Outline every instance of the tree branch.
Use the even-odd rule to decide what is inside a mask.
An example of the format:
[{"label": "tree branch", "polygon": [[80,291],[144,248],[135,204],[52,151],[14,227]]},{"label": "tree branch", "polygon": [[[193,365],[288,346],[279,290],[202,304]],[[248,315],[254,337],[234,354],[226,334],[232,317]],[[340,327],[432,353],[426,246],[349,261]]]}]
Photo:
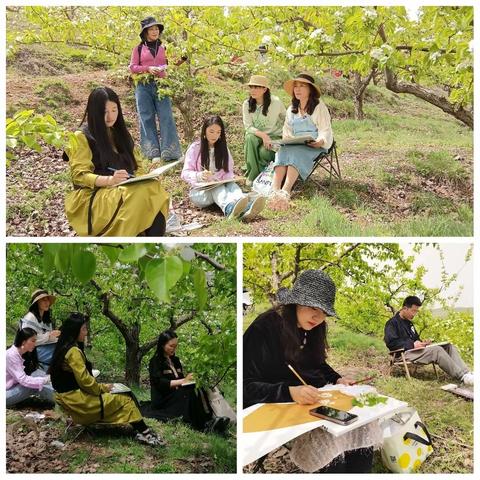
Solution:
[{"label": "tree branch", "polygon": [[205,253],[194,250],[195,255],[196,257],[206,261],[211,265],[218,270],[226,270],[226,267],[210,257],[206,254]]},{"label": "tree branch", "polygon": [[[426,101],[431,104],[436,106],[448,114],[459,120],[472,129],[473,129],[473,112],[460,105],[456,105],[450,102],[445,96],[438,94],[433,90],[427,88],[415,83],[411,83],[399,80],[390,68],[385,67],[385,84],[387,89],[397,93],[405,93],[413,95]],[[384,43],[388,43],[383,24],[379,25],[379,33]]]}]

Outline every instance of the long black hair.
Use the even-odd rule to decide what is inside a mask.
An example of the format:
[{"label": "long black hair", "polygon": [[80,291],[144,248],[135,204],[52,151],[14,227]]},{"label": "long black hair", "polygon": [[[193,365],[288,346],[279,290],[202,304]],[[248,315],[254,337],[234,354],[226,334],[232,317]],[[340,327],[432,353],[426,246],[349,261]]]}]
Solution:
[{"label": "long black hair", "polygon": [[[61,333],[58,339],[49,369],[49,373],[53,375],[60,372],[62,368],[66,354],[71,347],[78,346],[84,352],[84,343],[77,340],[82,327],[88,320],[86,316],[78,312],[72,312],[62,325],[60,329]],[[91,363],[87,361],[87,369],[91,372]]]},{"label": "long black hair", "polygon": [[[36,348],[31,352],[26,352],[22,354],[23,361],[24,365],[24,370],[27,375],[31,375],[31,373],[38,369],[39,364],[38,359]],[[15,348],[21,347],[22,343],[30,338],[37,335],[37,332],[31,328],[27,327],[22,329],[18,329],[15,336],[14,343]]]},{"label": "long black hair", "polygon": [[[308,100],[306,106],[306,112],[310,115],[312,115],[314,110],[319,103],[319,93],[311,84],[307,83],[309,87],[310,91]],[[291,108],[292,113],[297,114],[299,110],[300,100],[296,98],[293,93],[292,100],[292,110]]]},{"label": "long black hair", "polygon": [[29,307],[29,312],[30,312],[35,316],[38,321],[47,324],[52,324],[52,320],[51,313],[50,309],[43,312],[43,316],[40,315],[39,304],[38,306],[38,301],[37,301]]},{"label": "long black hair", "polygon": [[214,145],[215,166],[217,170],[223,169],[226,172],[228,172],[228,163],[229,157],[226,139],[224,124],[220,116],[216,115],[205,118],[202,126],[200,138],[200,148],[201,164],[205,169],[209,169],[209,145],[206,136],[206,129],[213,125],[218,125],[221,129],[221,135]]},{"label": "long black hair", "polygon": [[[93,142],[98,156],[99,165],[94,165],[103,171],[109,167],[113,167],[117,169],[125,169],[130,173],[137,169],[137,164],[133,153],[134,143],[132,138],[126,127],[118,95],[111,89],[107,87],[97,87],[90,94],[87,102],[87,106],[83,117],[80,126],[87,120],[87,125],[82,128],[90,143]],[[110,129],[111,137],[105,121],[105,112],[107,101],[116,103],[118,111],[118,116],[116,122]],[[96,155],[92,161],[97,161]]]},{"label": "long black hair", "polygon": [[328,343],[327,340],[327,322],[323,322],[308,332],[308,339],[304,349],[300,348],[303,340],[302,336],[303,330],[300,330],[297,324],[297,318],[296,309],[297,305],[291,304],[275,307],[264,314],[269,315],[273,311],[277,313],[280,317],[281,347],[285,353],[285,357],[288,363],[295,365],[299,358],[300,353],[314,352],[316,357],[319,362],[323,363],[327,356]]},{"label": "long black hair", "polygon": [[155,356],[160,360],[164,358],[165,356],[164,348],[166,344],[169,341],[173,339],[178,337],[175,331],[170,329],[164,330],[166,331],[161,332],[158,338],[157,342],[157,346]]},{"label": "long black hair", "polygon": [[[263,100],[262,113],[266,117],[268,113],[268,109],[271,103],[271,95],[270,88],[269,90],[268,87],[263,96]],[[257,100],[250,96],[248,100],[249,108],[249,112],[253,114],[256,110],[257,106]]]}]

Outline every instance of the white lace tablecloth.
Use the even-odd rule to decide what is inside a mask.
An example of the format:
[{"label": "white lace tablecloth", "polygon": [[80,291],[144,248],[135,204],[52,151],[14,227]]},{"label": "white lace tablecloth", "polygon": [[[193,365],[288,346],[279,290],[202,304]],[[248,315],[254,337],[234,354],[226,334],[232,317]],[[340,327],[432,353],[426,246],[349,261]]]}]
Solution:
[{"label": "white lace tablecloth", "polygon": [[[243,448],[242,457],[242,464],[246,465],[256,460],[274,450],[289,441],[313,430],[320,428],[333,436],[338,437],[381,418],[391,415],[408,405],[407,403],[387,396],[387,402],[384,404],[379,404],[372,407],[354,407],[348,411],[358,416],[358,420],[351,424],[344,426],[325,420],[321,420],[283,428],[258,432],[242,433],[242,439]],[[338,390],[348,395],[355,396],[370,392],[376,392],[375,388],[371,386],[359,385],[352,386],[338,385],[328,385],[319,389],[321,391]],[[256,404],[243,410],[242,419],[263,405],[264,404]]]}]

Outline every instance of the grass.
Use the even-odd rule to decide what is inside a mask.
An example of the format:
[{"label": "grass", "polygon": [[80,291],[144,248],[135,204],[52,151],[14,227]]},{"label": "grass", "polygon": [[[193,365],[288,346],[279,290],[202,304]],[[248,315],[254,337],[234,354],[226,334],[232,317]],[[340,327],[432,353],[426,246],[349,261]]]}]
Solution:
[{"label": "grass", "polygon": [[407,157],[409,157],[417,170],[421,175],[427,178],[433,178],[440,181],[445,180],[453,182],[465,182],[468,178],[468,173],[463,165],[456,161],[448,151],[441,151],[429,152],[425,154],[414,150],[407,153]]}]

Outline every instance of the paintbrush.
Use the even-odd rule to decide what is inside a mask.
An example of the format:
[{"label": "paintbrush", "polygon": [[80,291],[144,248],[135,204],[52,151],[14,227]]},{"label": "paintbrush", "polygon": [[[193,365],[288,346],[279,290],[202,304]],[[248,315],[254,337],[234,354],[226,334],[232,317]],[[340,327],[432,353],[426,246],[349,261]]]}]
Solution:
[{"label": "paintbrush", "polygon": [[287,364],[288,367],[294,374],[302,383],[303,385],[307,386],[307,384],[303,379],[290,364]]},{"label": "paintbrush", "polygon": [[350,384],[350,385],[354,385],[366,382],[371,380],[377,377],[375,376],[369,376],[371,377],[366,377],[362,379],[356,381]]}]

